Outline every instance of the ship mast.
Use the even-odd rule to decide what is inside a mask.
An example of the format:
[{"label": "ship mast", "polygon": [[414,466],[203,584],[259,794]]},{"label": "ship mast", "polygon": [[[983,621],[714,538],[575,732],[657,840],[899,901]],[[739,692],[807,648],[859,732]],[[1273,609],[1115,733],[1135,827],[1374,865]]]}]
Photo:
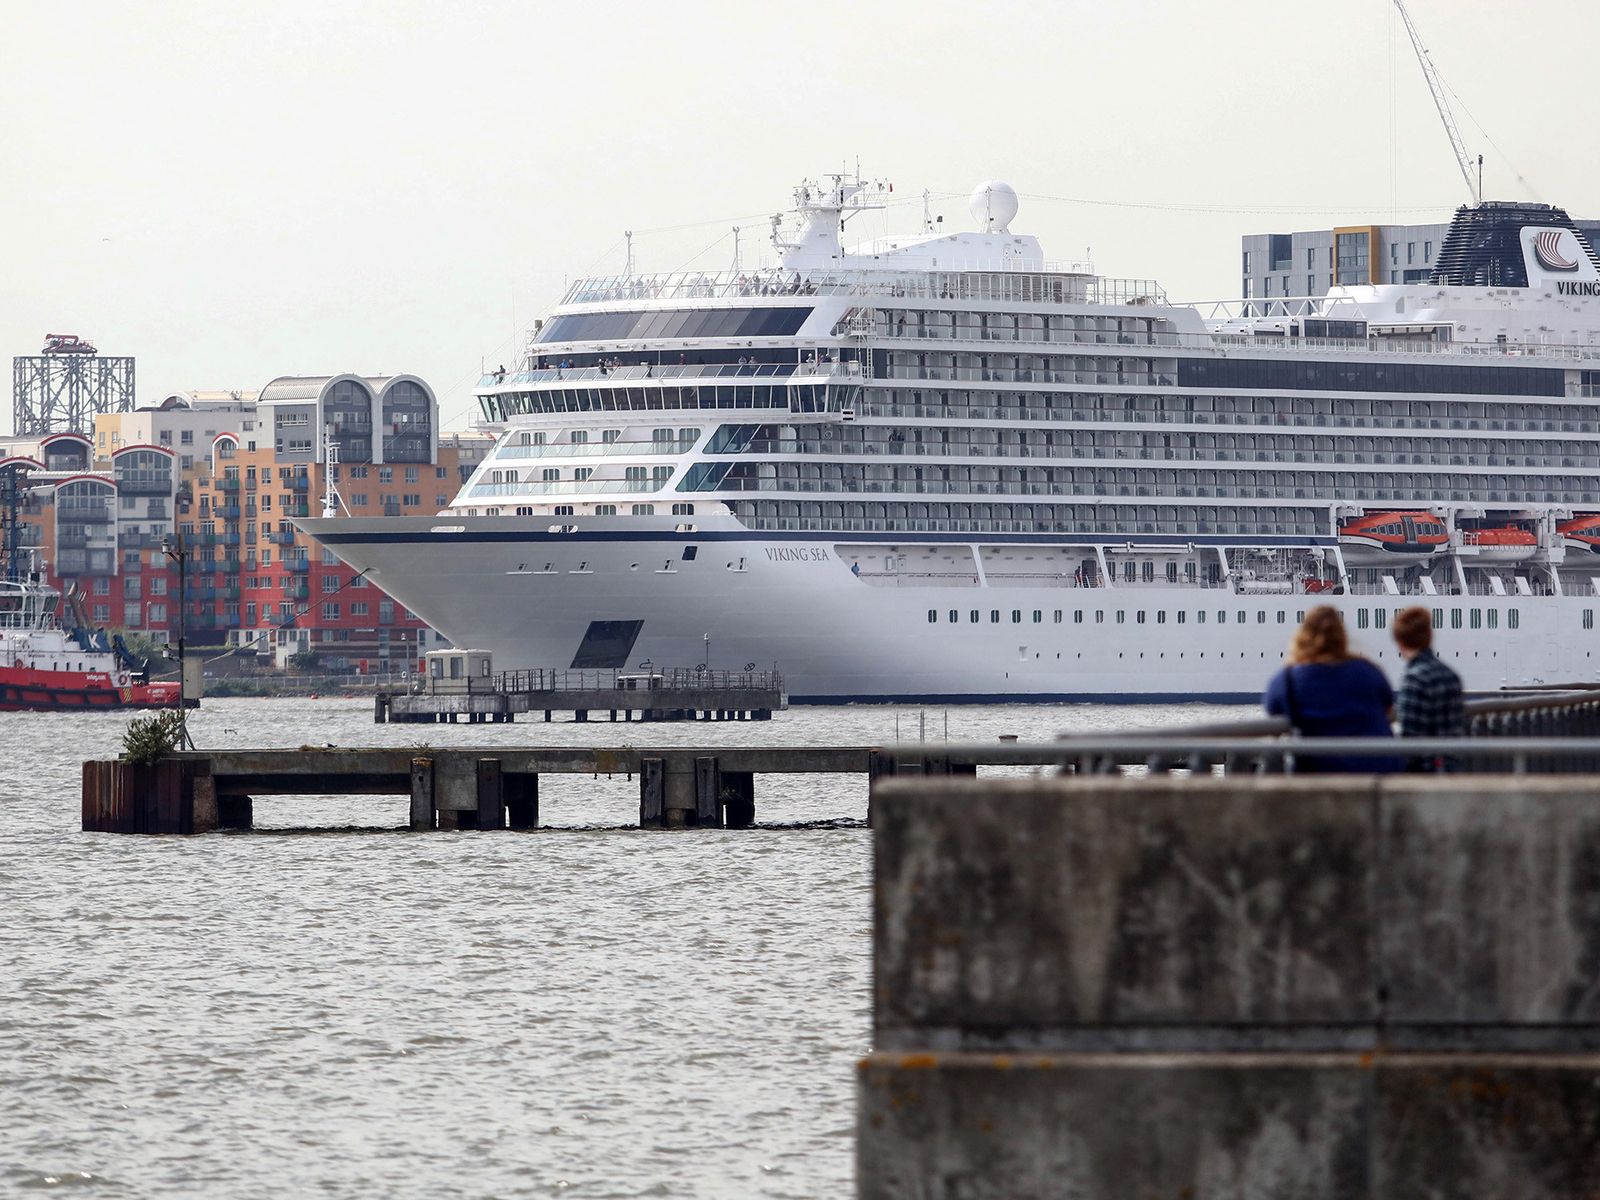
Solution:
[{"label": "ship mast", "polygon": [[1475,178],[1472,160],[1449,107],[1442,82],[1402,0],[1393,1],[1404,23],[1465,181],[1475,206],[1481,203],[1482,155],[1476,158],[1477,173]]}]

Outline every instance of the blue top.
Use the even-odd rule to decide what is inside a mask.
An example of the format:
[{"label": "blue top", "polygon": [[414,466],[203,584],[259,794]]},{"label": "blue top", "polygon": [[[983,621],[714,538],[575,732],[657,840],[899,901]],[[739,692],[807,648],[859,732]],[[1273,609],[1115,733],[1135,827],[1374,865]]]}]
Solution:
[{"label": "blue top", "polygon": [[[1304,737],[1393,737],[1388,715],[1395,695],[1384,673],[1366,659],[1354,658],[1335,664],[1312,663],[1283,668],[1272,678],[1263,696],[1263,708],[1270,715],[1287,717]],[[1330,772],[1389,772],[1401,770],[1404,763],[1399,758],[1322,757],[1297,759],[1297,769]],[[1292,692],[1287,680],[1292,671]]]}]

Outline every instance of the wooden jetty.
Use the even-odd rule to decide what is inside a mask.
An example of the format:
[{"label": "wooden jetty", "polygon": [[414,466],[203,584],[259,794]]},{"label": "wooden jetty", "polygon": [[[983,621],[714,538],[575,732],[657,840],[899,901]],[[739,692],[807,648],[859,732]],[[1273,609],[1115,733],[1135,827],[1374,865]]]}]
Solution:
[{"label": "wooden jetty", "polygon": [[374,697],[375,723],[507,723],[541,713],[547,723],[555,712],[571,712],[578,722],[603,713],[614,721],[706,720],[765,720],[788,705],[782,676],[776,672],[735,672],[699,669],[649,670],[528,670],[478,674],[475,652],[458,652],[467,670],[462,675],[427,676],[405,690],[379,690]]},{"label": "wooden jetty", "polygon": [[624,776],[638,781],[641,828],[749,827],[754,819],[756,774],[859,774],[871,779],[894,774],[975,775],[978,760],[1019,764],[1039,761],[1042,747],[1011,744],[958,751],[933,742],[893,748],[858,746],[591,748],[558,747],[354,748],[188,751],[146,768],[118,761],[89,761],[82,766],[82,826],[85,831],[178,834],[252,828],[256,799],[272,795],[402,795],[410,798],[409,823],[412,830],[529,829],[539,826],[539,777],[554,774]]}]

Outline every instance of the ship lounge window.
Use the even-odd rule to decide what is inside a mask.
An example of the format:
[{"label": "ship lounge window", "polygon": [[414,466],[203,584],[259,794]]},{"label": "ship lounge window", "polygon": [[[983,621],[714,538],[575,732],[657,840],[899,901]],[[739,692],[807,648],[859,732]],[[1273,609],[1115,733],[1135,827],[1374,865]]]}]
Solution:
[{"label": "ship lounge window", "polygon": [[1432,611],[1433,624],[1436,630],[1444,627],[1444,609],[1435,607]]},{"label": "ship lounge window", "polygon": [[1499,614],[1498,610],[1492,608],[1487,611],[1487,627],[1492,630],[1498,628],[1499,621],[1498,620]]},{"label": "ship lounge window", "polygon": [[1593,609],[1587,608],[1583,610],[1582,623],[1582,627],[1587,630],[1593,628]]},{"label": "ship lounge window", "polygon": [[654,504],[634,504],[631,509],[632,515],[637,516],[654,515]]},{"label": "ship lounge window", "polygon": [[1387,625],[1387,609],[1381,609],[1374,610],[1374,626],[1378,629],[1385,629]]},{"label": "ship lounge window", "polygon": [[1357,617],[1357,623],[1358,629],[1364,629],[1368,628],[1369,622],[1369,610],[1363,608],[1358,610]]},{"label": "ship lounge window", "polygon": [[1472,608],[1469,614],[1469,626],[1472,630],[1481,628],[1482,622],[1482,610],[1477,608]]},{"label": "ship lounge window", "polygon": [[1452,629],[1460,629],[1462,626],[1462,610],[1459,608],[1452,608],[1450,615],[1451,619],[1450,623]]},{"label": "ship lounge window", "polygon": [[1520,622],[1520,610],[1514,609],[1510,609],[1507,613],[1507,626],[1511,629],[1518,629]]}]

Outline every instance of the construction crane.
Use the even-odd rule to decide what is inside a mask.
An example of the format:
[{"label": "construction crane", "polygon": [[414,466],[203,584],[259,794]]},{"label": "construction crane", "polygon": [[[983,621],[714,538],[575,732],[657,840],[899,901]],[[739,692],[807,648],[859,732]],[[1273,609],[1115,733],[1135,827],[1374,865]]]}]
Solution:
[{"label": "construction crane", "polygon": [[1447,101],[1443,85],[1413,22],[1402,0],[1393,1],[1403,21],[1451,144],[1474,205],[1481,203],[1482,155],[1478,156],[1476,162],[1477,172],[1475,177],[1472,158],[1467,150]]}]

